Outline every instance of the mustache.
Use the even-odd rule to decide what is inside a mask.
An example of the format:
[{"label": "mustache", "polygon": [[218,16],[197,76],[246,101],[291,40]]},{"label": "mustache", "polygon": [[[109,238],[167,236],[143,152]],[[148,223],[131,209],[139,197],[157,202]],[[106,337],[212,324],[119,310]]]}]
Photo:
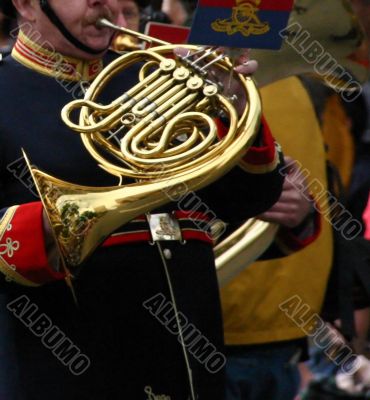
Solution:
[{"label": "mustache", "polygon": [[114,14],[108,7],[104,6],[104,7],[99,10],[100,11],[93,12],[85,18],[83,24],[86,25],[96,25],[98,20],[102,18],[108,19],[109,21],[113,21],[115,16]]}]

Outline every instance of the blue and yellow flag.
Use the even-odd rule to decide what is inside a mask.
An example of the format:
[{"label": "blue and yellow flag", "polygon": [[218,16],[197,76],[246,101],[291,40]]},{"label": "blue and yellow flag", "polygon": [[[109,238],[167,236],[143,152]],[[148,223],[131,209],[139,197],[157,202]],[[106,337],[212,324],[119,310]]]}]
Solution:
[{"label": "blue and yellow flag", "polygon": [[189,43],[222,46],[240,48],[280,49],[282,42],[282,36],[278,33],[283,30],[287,25],[290,13],[293,7],[294,0],[199,0],[188,41]]}]

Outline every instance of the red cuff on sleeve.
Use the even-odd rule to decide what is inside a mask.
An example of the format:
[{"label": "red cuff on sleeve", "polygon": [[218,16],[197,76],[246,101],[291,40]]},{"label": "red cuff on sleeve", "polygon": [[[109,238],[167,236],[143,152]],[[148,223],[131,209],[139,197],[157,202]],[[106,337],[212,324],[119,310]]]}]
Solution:
[{"label": "red cuff on sleeve", "polygon": [[[239,166],[249,173],[265,173],[273,171],[276,167],[279,161],[278,149],[267,122],[262,116],[260,133],[258,138],[261,144],[250,147],[246,154],[239,163]],[[216,119],[216,122],[218,130],[218,136],[222,138],[226,135],[227,129],[220,119]]]},{"label": "red cuff on sleeve", "polygon": [[248,172],[253,173],[267,173],[273,171],[277,167],[279,160],[278,150],[273,137],[270,128],[263,116],[261,122],[260,139],[260,145],[251,147],[241,161],[240,166]]},{"label": "red cuff on sleeve", "polygon": [[275,142],[270,129],[265,119],[262,117],[261,123],[260,140],[261,146],[252,146],[247,153],[243,159],[243,161],[255,165],[259,165],[272,163],[274,161],[276,154]]},{"label": "red cuff on sleeve", "polygon": [[294,234],[294,229],[282,228],[274,240],[280,249],[284,254],[288,255],[297,251],[301,250],[316,240],[320,233],[322,228],[322,222],[320,213],[316,211],[314,215],[314,226],[313,233],[307,237],[301,238]]},{"label": "red cuff on sleeve", "polygon": [[64,279],[65,274],[56,272],[49,266],[44,243],[44,234],[42,218],[42,212],[43,208],[41,202],[35,202],[17,206],[10,207],[6,212],[0,222],[0,271],[6,275],[7,280],[28,286],[38,286],[48,282]]},{"label": "red cuff on sleeve", "polygon": [[363,219],[365,226],[365,233],[364,235],[365,239],[370,240],[370,194],[369,196],[367,206],[363,214]]}]

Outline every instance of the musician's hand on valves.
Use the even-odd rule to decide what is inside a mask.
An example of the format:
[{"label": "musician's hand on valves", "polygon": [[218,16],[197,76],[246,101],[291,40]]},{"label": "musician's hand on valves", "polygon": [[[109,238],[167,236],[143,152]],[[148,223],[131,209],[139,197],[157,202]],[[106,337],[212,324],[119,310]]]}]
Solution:
[{"label": "musician's hand on valves", "polygon": [[[207,78],[218,84],[218,86],[222,88],[222,93],[227,97],[228,97],[235,107],[240,116],[245,110],[247,100],[245,96],[245,91],[234,73],[223,72],[220,68],[216,68],[211,59],[207,58],[201,60],[201,66],[207,70],[208,74]],[[216,60],[226,56],[230,58],[233,65],[233,71],[244,76],[249,76],[256,72],[258,65],[257,60],[250,60],[249,55],[249,49],[230,49],[221,47],[213,50],[209,48],[210,54],[214,54],[214,60]],[[179,57],[183,59],[189,59],[189,50],[180,46],[173,51]],[[195,63],[198,58],[203,58],[203,52],[200,56],[196,53],[194,56]]]},{"label": "musician's hand on valves", "polygon": [[235,58],[235,65],[234,70],[238,73],[247,76],[254,74],[258,68],[258,61],[250,59],[250,49],[235,49],[219,48],[219,50],[229,55],[232,59]]},{"label": "musician's hand on valves", "polygon": [[[218,50],[223,52],[230,57],[234,65],[234,71],[240,74],[245,76],[249,76],[253,74],[257,71],[258,67],[258,61],[250,59],[250,53],[249,49],[235,49],[221,48]],[[245,109],[247,100],[245,96],[245,92],[239,82],[234,75],[228,76],[223,77],[224,94],[232,100],[235,107],[239,115],[241,115]]]}]

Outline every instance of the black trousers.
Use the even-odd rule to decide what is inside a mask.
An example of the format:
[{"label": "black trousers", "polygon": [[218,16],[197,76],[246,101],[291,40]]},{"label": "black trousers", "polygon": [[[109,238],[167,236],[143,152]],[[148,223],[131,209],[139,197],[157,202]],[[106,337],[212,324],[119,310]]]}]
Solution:
[{"label": "black trousers", "polygon": [[[162,395],[164,399],[187,400],[192,398],[189,380],[189,367],[192,372],[193,391],[197,399],[224,399],[223,362],[223,342],[218,289],[213,261],[212,248],[207,244],[196,240],[183,245],[178,242],[162,242],[172,256],[167,264],[178,313],[176,317],[164,269],[156,247],[143,243],[100,249],[81,269],[75,283],[78,305],[75,305],[69,290],[63,282],[47,285],[42,288],[26,289],[15,286],[3,313],[7,313],[12,321],[16,368],[12,381],[15,394],[6,400],[92,400],[151,399]],[[178,323],[182,326],[183,340],[188,358],[187,363],[179,336]]]}]

